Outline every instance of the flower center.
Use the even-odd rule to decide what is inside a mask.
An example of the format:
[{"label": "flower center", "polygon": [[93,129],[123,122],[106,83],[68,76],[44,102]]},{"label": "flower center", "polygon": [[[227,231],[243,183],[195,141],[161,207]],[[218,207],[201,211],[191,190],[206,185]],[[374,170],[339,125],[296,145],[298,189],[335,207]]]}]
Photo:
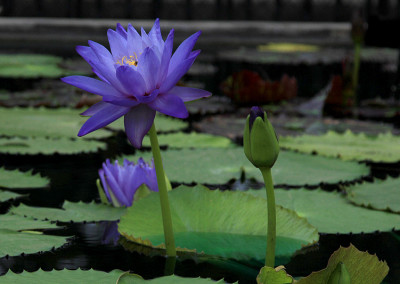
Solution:
[{"label": "flower center", "polygon": [[122,60],[119,60],[115,63],[122,66],[126,64],[128,65],[132,65],[137,66],[138,60],[137,55],[135,52],[134,55],[130,55],[129,57],[125,56],[120,59]]}]

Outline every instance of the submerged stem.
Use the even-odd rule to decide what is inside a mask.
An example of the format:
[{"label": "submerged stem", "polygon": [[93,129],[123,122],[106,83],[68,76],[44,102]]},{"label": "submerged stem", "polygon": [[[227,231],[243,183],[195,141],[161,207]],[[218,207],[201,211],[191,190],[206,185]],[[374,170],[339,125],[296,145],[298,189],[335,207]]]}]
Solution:
[{"label": "submerged stem", "polygon": [[155,166],[160,199],[162,215],[164,234],[165,239],[166,251],[167,256],[172,257],[176,256],[175,244],[173,230],[172,221],[168,197],[165,175],[162,163],[161,155],[156,131],[154,122],[149,132],[151,145],[154,161]]},{"label": "submerged stem", "polygon": [[260,168],[261,173],[262,173],[266,189],[267,199],[268,218],[267,241],[266,257],[265,264],[266,266],[274,268],[275,262],[276,233],[276,212],[275,201],[274,188],[271,173],[271,168]]}]

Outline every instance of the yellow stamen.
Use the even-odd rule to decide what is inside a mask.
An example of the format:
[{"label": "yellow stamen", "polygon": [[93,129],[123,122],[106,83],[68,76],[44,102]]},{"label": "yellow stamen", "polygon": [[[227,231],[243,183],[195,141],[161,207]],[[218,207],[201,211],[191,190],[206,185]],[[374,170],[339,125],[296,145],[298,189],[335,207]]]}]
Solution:
[{"label": "yellow stamen", "polygon": [[117,64],[121,65],[121,66],[126,64],[131,65],[137,66],[138,60],[138,58],[136,52],[134,52],[134,55],[130,55],[129,58],[126,56],[122,57],[120,61],[119,59],[116,63]]}]

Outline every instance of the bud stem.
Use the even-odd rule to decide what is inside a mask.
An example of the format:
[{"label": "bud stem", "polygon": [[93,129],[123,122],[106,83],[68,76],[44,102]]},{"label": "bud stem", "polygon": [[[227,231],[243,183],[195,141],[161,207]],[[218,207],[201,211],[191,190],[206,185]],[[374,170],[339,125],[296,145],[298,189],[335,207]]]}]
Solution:
[{"label": "bud stem", "polygon": [[149,132],[149,134],[156,172],[158,186],[161,206],[163,225],[165,242],[166,248],[166,252],[167,256],[171,257],[175,257],[176,255],[175,245],[170,207],[169,205],[167,188],[165,175],[162,163],[161,155],[158,140],[156,130],[154,122]]},{"label": "bud stem", "polygon": [[260,168],[261,173],[262,173],[266,189],[267,200],[268,218],[267,241],[266,257],[265,264],[266,266],[274,268],[275,260],[276,235],[276,211],[274,189],[273,182],[271,174],[271,168]]}]

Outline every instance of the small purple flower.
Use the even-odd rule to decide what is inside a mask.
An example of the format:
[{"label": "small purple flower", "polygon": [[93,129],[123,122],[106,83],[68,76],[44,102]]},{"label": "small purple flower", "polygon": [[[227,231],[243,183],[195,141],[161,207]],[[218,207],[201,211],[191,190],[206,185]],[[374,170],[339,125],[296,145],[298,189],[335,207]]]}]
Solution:
[{"label": "small purple flower", "polygon": [[191,51],[201,32],[195,33],[184,41],[172,55],[174,31],[172,29],[164,42],[161,34],[159,20],[157,19],[148,35],[142,27],[140,35],[129,23],[127,31],[118,23],[116,31],[109,29],[107,34],[110,46],[111,54],[104,46],[89,40],[89,46],[77,46],[76,50],[91,66],[94,72],[101,80],[80,76],[70,76],[61,79],[65,82],[94,94],[101,95],[103,100],[81,114],[85,116],[91,116],[79,131],[78,136],[83,136],[105,126],[124,115],[125,130],[131,144],[137,148],[141,147],[144,135],[148,132],[152,125],[157,111],[167,115],[179,118],[188,118],[188,113],[184,102],[210,96],[209,92],[199,89],[175,86],[180,79],[189,69],[200,52],[199,50]]},{"label": "small purple flower", "polygon": [[125,159],[122,166],[118,164],[117,160],[113,165],[108,158],[99,171],[100,178],[104,192],[109,202],[118,207],[123,206],[131,206],[136,192],[143,183],[152,191],[158,192],[158,188],[155,168],[153,164],[149,165],[140,157],[137,164],[136,164]]}]

